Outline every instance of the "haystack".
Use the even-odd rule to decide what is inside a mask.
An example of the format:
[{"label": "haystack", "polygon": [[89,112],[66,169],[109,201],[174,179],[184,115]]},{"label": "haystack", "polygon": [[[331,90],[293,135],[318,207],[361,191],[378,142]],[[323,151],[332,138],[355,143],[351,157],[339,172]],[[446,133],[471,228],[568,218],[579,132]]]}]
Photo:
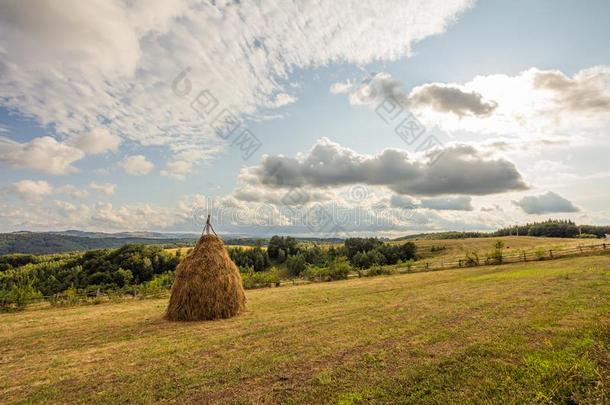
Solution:
[{"label": "haystack", "polygon": [[[245,296],[239,271],[237,267],[229,257],[222,241],[218,236],[204,232],[191,253],[177,266],[176,277],[171,289],[171,295],[166,314],[167,320],[180,321],[208,320],[233,317],[245,309]],[[208,224],[205,228],[209,231]]]}]

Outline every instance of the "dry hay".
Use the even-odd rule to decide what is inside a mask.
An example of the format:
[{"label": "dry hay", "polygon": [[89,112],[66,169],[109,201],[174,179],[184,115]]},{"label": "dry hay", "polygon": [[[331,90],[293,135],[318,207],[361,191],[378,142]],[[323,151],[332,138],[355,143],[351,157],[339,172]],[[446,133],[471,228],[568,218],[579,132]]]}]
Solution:
[{"label": "dry hay", "polygon": [[167,320],[182,321],[207,320],[232,317],[244,310],[246,300],[239,271],[237,267],[230,258],[221,239],[213,235],[206,234],[201,237],[192,251],[176,268],[176,278],[171,289],[171,295],[166,314]]}]

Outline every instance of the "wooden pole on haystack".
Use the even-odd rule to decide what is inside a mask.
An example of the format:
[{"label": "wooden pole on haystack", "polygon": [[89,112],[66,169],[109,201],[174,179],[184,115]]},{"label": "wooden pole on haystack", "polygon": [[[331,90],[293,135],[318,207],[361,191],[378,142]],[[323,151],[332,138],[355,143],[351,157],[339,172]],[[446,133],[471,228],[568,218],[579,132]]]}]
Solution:
[{"label": "wooden pole on haystack", "polygon": [[211,224],[211,216],[209,213],[207,217],[206,223],[203,230],[202,235],[205,234],[209,235],[210,234],[210,230],[215,236],[218,236],[214,230]]}]

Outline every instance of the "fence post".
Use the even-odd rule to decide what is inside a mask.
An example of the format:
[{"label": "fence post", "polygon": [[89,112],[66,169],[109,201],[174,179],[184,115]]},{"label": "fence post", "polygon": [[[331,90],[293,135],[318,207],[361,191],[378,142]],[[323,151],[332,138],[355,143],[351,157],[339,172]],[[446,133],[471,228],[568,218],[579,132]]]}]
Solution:
[{"label": "fence post", "polygon": [[553,260],[553,250],[551,250],[553,249],[549,250],[551,260],[552,258]]},{"label": "fence post", "polygon": [[603,248],[605,251],[606,247],[606,245],[604,242],[603,244]]},{"label": "fence post", "polygon": [[426,262],[426,270],[430,269],[429,268],[429,262]]},{"label": "fence post", "polygon": [[526,252],[524,250],[523,255],[523,261],[526,262],[527,260]]}]

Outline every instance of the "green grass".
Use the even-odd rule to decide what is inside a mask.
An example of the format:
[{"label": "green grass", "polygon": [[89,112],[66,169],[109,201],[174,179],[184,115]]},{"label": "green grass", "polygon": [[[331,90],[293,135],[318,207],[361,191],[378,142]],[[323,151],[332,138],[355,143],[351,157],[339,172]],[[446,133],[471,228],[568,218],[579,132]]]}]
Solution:
[{"label": "green grass", "polygon": [[369,278],[269,289],[248,291],[248,312],[236,318],[212,322],[170,323],[161,319],[167,299],[130,301],[62,309],[33,310],[0,315],[0,402],[137,402],[206,402],[353,403],[363,402],[406,403],[608,403],[610,384],[610,256],[591,256],[550,261]]}]

